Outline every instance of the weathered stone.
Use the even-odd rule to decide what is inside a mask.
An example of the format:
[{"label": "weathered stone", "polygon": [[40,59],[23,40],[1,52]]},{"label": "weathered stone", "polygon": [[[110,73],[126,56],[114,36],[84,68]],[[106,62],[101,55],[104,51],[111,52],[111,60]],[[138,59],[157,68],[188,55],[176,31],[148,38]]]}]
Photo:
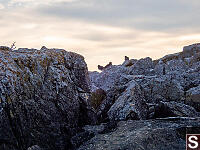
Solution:
[{"label": "weathered stone", "polygon": [[91,83],[92,83],[97,87],[100,89],[100,88],[104,90],[105,91],[107,91],[115,86],[120,82],[120,78],[124,75],[126,75],[128,70],[126,67],[122,66],[114,66],[114,65],[107,68],[100,73],[94,72],[93,74],[91,71],[90,76]]},{"label": "weathered stone", "polygon": [[184,89],[177,80],[172,77],[174,76],[168,75],[167,76],[163,76],[157,77],[156,76],[152,77],[144,77],[143,80],[145,81],[137,80],[136,80],[143,88],[145,92],[145,97],[147,101],[151,103],[152,102],[167,101],[183,101],[184,99]]},{"label": "weathered stone", "polygon": [[147,117],[148,109],[146,103],[145,104],[144,94],[140,87],[135,81],[132,81],[128,83],[128,87],[122,94],[115,102],[112,106],[108,112],[108,117],[109,115],[110,120],[125,120],[130,118],[126,118],[131,116],[134,117],[130,119],[146,119]]},{"label": "weathered stone", "polygon": [[154,108],[154,114],[153,118],[157,118],[174,117],[200,117],[200,113],[196,112],[196,111],[193,107],[186,105],[182,103],[173,102],[173,101],[171,102],[159,102]]},{"label": "weathered stone", "polygon": [[71,146],[70,139],[78,131],[79,127],[92,122],[92,110],[90,110],[89,102],[89,78],[86,64],[83,57],[80,55],[59,49],[43,49],[42,51],[33,49],[21,49],[13,51],[5,51],[0,49],[0,141],[5,149],[18,150],[26,149],[31,146],[36,145],[49,150],[56,150],[70,149]]},{"label": "weathered stone", "polygon": [[29,147],[27,150],[42,150],[38,145],[34,145],[34,146]]},{"label": "weathered stone", "polygon": [[102,71],[103,70],[111,66],[112,66],[112,62],[108,62],[110,63],[108,64],[104,67],[100,65],[98,65],[98,69]]},{"label": "weathered stone", "polygon": [[153,67],[154,69],[154,64],[151,58],[150,57],[146,57],[146,58],[141,59],[137,61],[137,62],[132,65],[131,66],[129,69],[129,74],[134,75],[150,75],[154,74]]},{"label": "weathered stone", "polygon": [[99,122],[105,122],[109,121],[109,116],[108,118],[107,112],[108,112],[110,108],[121,94],[123,92],[124,92],[127,87],[125,86],[116,86],[107,91],[105,99],[103,100],[101,104],[97,110],[97,118]]},{"label": "weathered stone", "polygon": [[131,150],[135,149],[140,150],[169,150],[185,149],[186,144],[185,137],[186,133],[189,134],[196,134],[200,133],[200,126],[199,119],[193,119],[187,118],[183,120],[168,121],[164,120],[158,120],[136,121],[131,121],[133,120],[119,122],[116,129],[109,133],[102,134],[98,134],[93,138],[81,146],[78,150],[98,150],[107,149],[111,150],[122,149]]},{"label": "weathered stone", "polygon": [[195,108],[199,111],[200,111],[200,84],[199,86],[189,89],[186,93],[186,103],[193,106]]},{"label": "weathered stone", "polygon": [[11,51],[12,49],[10,47],[4,46],[0,46],[0,50],[3,51]]}]

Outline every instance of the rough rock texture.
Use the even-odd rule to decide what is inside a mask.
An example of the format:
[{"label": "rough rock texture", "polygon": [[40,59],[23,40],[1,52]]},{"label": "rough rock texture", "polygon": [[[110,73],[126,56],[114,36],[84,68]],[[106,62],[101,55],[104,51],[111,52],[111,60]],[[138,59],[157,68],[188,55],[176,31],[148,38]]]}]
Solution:
[{"label": "rough rock texture", "polygon": [[150,114],[149,118],[157,118],[174,117],[200,117],[200,113],[196,111],[193,107],[186,105],[182,103],[178,103],[173,101],[169,102],[162,102],[163,101],[159,102],[159,103],[155,105],[151,105],[149,108]]},{"label": "rough rock texture", "polygon": [[52,49],[42,48],[41,50],[31,49],[21,49],[12,51],[8,48],[0,47],[0,149],[7,150],[23,150],[33,145],[37,145],[44,149],[53,150],[59,150],[70,149],[72,146],[69,139],[77,132],[82,125],[93,123],[92,116],[93,113],[88,103],[89,91],[89,78],[86,64],[83,57],[81,55],[73,53],[60,49]]},{"label": "rough rock texture", "polygon": [[185,135],[190,133],[200,133],[200,126],[199,119],[187,118],[171,118],[163,120],[157,120],[137,121],[131,121],[133,120],[126,121],[122,121],[117,124],[117,128],[112,132],[106,133],[101,134],[97,133],[96,136],[81,146],[78,150],[105,150],[103,149],[110,150],[162,150],[181,150],[185,149]]},{"label": "rough rock texture", "polygon": [[115,86],[119,83],[120,83],[120,80],[121,76],[126,75],[128,70],[124,67],[120,65],[118,66],[113,66],[115,65],[111,66],[107,68],[102,72],[101,73],[93,72],[95,73],[91,72],[90,73],[90,77],[91,81],[95,86],[104,90],[105,91],[107,91]]},{"label": "rough rock texture", "polygon": [[27,150],[42,150],[38,145],[34,145],[34,146],[29,147]]},{"label": "rough rock texture", "polygon": [[108,110],[108,115],[111,121],[112,120],[125,120],[129,118],[130,119],[145,119],[147,118],[147,114],[148,112],[146,103],[144,98],[144,94],[140,87],[135,81],[132,81],[127,84],[129,84],[128,87],[122,94],[115,102],[111,107],[109,111]]},{"label": "rough rock texture", "polygon": [[[159,102],[160,100],[165,101],[183,101],[184,99],[184,89],[177,80],[174,79],[173,76],[167,75],[165,75],[161,77],[144,77],[142,80],[144,81],[138,81],[144,89],[145,93],[145,98],[146,98],[148,102]],[[136,80],[137,82],[137,79]]]},{"label": "rough rock texture", "polygon": [[[146,103],[150,103],[156,106],[160,102],[169,102],[173,101],[181,105],[184,103],[192,106],[198,111],[200,111],[199,93],[200,79],[200,44],[195,44],[184,47],[182,52],[177,53],[164,56],[164,57],[157,60],[153,60],[149,57],[137,60],[135,59],[126,59],[122,65],[114,65],[104,69],[102,72],[90,72],[91,86],[94,92],[97,89],[103,89],[106,93],[106,97],[100,105],[97,111],[97,115],[101,118],[106,118],[108,115],[110,119],[124,120],[126,118],[132,119],[135,117],[129,117],[132,111],[135,112],[130,103],[135,100],[132,100],[135,95],[137,97],[138,93],[132,94],[126,91],[129,89],[128,85],[132,82],[136,82],[141,87],[135,91],[140,91],[142,96],[137,101],[142,104],[142,107]],[[151,117],[151,110],[147,110],[151,108],[144,107],[145,112],[148,112],[149,117]],[[143,111],[140,107],[138,111]],[[182,108],[181,111],[185,111]],[[136,116],[135,119],[139,119]]]},{"label": "rough rock texture", "polygon": [[200,111],[200,84],[199,86],[192,88],[186,92],[186,103],[191,105],[199,111]]},{"label": "rough rock texture", "polygon": [[[81,149],[135,149],[139,150],[146,149],[164,150],[171,149],[185,149],[185,137],[186,131],[189,133],[200,133],[199,113],[200,109],[200,44],[194,44],[184,47],[182,52],[168,55],[157,60],[153,60],[149,57],[140,59],[130,59],[126,56],[124,62],[120,65],[112,65],[111,63],[102,68],[102,72],[88,72],[86,63],[81,55],[66,51],[62,49],[49,49],[43,46],[40,50],[23,48],[15,50],[5,46],[0,46],[0,150],[34,150],[38,149],[51,150],[68,150],[80,148]],[[100,125],[96,125],[97,121]]]},{"label": "rough rock texture", "polygon": [[131,66],[130,66],[129,70],[129,74],[136,75],[142,75],[140,74],[147,75],[151,75],[153,74],[153,70],[154,66],[152,59],[150,57],[146,57],[148,58],[141,59],[137,61]]}]

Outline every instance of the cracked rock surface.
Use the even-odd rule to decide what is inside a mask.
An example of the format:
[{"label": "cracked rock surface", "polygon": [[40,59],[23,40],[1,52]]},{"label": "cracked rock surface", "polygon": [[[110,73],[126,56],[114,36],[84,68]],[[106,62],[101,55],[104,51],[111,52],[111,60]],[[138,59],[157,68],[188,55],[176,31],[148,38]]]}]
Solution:
[{"label": "cracked rock surface", "polygon": [[[92,110],[88,104],[89,91],[89,80],[87,66],[82,56],[78,54],[59,49],[47,49],[45,48],[40,50],[32,49],[21,49],[13,51],[4,47],[0,47],[0,150],[23,150],[34,145],[38,145],[42,148],[53,150],[59,150],[70,149],[72,146],[69,139],[80,129],[78,128],[86,124],[90,124],[92,120]],[[32,147],[31,149],[40,149]]]}]

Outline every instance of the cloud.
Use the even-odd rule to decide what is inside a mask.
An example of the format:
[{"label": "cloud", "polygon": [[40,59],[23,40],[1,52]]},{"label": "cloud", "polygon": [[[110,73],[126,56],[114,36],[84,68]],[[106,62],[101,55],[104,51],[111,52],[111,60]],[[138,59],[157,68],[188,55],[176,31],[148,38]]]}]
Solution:
[{"label": "cloud", "polygon": [[198,19],[200,2],[195,0],[189,2],[185,0],[170,0],[166,1],[152,0],[142,0],[138,1],[134,0],[100,0],[76,0],[72,1],[66,0],[45,0],[41,1],[37,0],[2,0],[1,3],[6,9],[0,9],[0,45],[11,45],[13,41],[17,41],[16,46],[19,47],[41,48],[42,45],[49,47],[65,48],[67,50],[73,51],[84,55],[88,64],[90,70],[96,70],[98,64],[105,65],[111,60],[114,64],[122,63],[124,55],[130,56],[132,58],[138,58],[150,56],[155,59],[161,57],[166,54],[173,53],[181,50],[184,45],[199,42],[200,38],[199,30],[200,20]]},{"label": "cloud", "polygon": [[0,10],[5,8],[3,4],[0,3]]},{"label": "cloud", "polygon": [[191,2],[176,0],[161,1],[159,0],[139,0],[141,1],[135,0],[123,0],[125,1],[120,0],[116,2],[116,0],[84,0],[80,1],[76,1],[72,3],[58,3],[54,5],[49,6],[45,6],[38,8],[38,13],[45,15],[49,15],[57,17],[64,19],[72,18],[76,20],[88,21],[92,23],[98,23],[110,25],[115,26],[123,26],[131,28],[135,28],[147,30],[164,31],[169,31],[169,30],[173,31],[179,29],[179,30],[187,28],[194,28],[198,30],[200,24],[200,20],[194,20],[194,18],[198,18],[200,2],[197,1]]},{"label": "cloud", "polygon": [[74,0],[40,0],[42,1],[38,0],[9,0],[8,5],[11,6],[30,6],[34,7],[32,6],[42,5],[40,4],[50,5],[56,3],[71,2],[76,1]]}]

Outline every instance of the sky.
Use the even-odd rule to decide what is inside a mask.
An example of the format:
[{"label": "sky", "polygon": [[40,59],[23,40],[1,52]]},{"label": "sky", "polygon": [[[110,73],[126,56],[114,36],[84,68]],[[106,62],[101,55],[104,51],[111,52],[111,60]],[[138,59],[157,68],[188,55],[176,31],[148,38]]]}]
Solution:
[{"label": "sky", "polygon": [[10,46],[15,40],[17,48],[25,47],[28,48],[35,48],[39,49],[43,46],[50,48],[62,48],[68,51],[72,51],[83,55],[88,65],[89,70],[97,70],[97,65],[107,65],[110,61],[114,64],[121,64],[124,60],[124,56],[128,56],[131,58],[143,58],[148,56],[154,59],[159,58],[167,54],[174,53],[182,51],[183,46],[200,42],[200,1],[198,0],[139,0],[0,0],[0,45],[5,45]]}]

